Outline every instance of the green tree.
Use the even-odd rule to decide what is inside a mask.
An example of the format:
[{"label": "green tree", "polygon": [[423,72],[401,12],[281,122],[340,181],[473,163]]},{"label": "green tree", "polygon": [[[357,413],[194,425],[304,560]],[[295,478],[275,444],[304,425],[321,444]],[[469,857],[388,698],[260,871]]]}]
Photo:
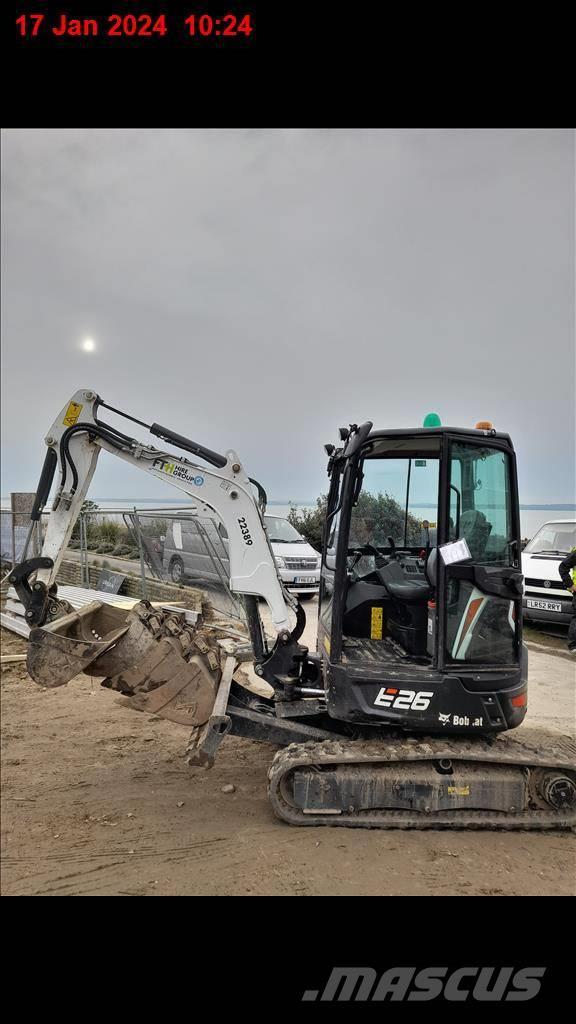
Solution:
[{"label": "green tree", "polygon": [[[96,503],[90,500],[84,500],[81,507],[80,514],[98,511],[99,507]],[[74,526],[71,537],[76,540],[80,540],[80,518],[78,518]],[[89,518],[87,523],[90,523]]]},{"label": "green tree", "polygon": [[326,516],[327,500],[327,495],[321,495],[316,502],[316,508],[312,509],[305,509],[291,508],[288,514],[287,519],[312,546],[319,551],[322,547],[322,532]]},{"label": "green tree", "polygon": [[[409,513],[406,521],[405,510],[394,498],[387,494],[374,495],[368,492],[362,492],[352,512],[350,530],[350,546],[357,546],[368,543],[383,547],[388,546],[388,537],[392,536],[398,546],[404,543],[405,524],[407,525],[406,542],[410,547],[422,544],[422,529],[421,522]],[[327,495],[321,495],[317,500],[315,509],[304,509],[292,508],[288,514],[288,520],[312,546],[319,550],[322,546],[322,538],[327,506]]]},{"label": "green tree", "polygon": [[397,545],[404,543],[405,525],[406,527],[406,543],[410,546],[422,544],[422,529],[421,522],[409,513],[406,521],[405,509],[390,495],[380,493],[376,495],[366,492],[362,492],[352,512],[350,531],[350,545],[359,545],[370,543],[376,546],[388,546],[388,537],[392,537]]}]

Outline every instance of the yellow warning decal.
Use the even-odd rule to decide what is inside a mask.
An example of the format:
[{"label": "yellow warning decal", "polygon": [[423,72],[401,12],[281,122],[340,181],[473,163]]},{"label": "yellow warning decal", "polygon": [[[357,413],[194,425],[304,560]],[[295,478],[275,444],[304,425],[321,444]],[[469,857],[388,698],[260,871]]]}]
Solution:
[{"label": "yellow warning decal", "polygon": [[330,640],[328,636],[324,636],[323,641],[324,647],[329,656],[330,654],[331,648],[331,644]]},{"label": "yellow warning decal", "polygon": [[381,640],[383,635],[383,608],[372,607],[371,612],[371,625],[370,636],[372,640]]},{"label": "yellow warning decal", "polygon": [[470,796],[470,785],[465,785],[463,786],[448,786],[447,791],[449,795],[462,796]]},{"label": "yellow warning decal", "polygon": [[67,409],[62,423],[66,426],[72,426],[76,424],[80,415],[83,405],[71,401]]}]

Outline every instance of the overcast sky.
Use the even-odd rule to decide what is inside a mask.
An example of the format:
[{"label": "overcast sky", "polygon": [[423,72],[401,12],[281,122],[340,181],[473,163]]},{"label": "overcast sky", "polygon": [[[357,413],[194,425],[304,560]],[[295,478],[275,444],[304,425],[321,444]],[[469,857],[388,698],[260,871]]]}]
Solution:
[{"label": "overcast sky", "polygon": [[[109,402],[149,422],[157,421],[216,450],[237,449],[249,474],[262,480],[273,500],[308,500],[326,489],[324,442],[335,441],[338,424],[372,419],[377,427],[420,426],[426,412],[437,411],[445,424],[467,426],[486,418],[513,436],[519,460],[521,502],[574,502],[574,138],[571,130],[386,129],[382,130],[25,130],[3,132],[3,492],[35,489],[44,454],[43,437],[62,406],[78,387],[91,387]],[[176,492],[103,453],[92,486],[91,497],[179,497]],[[79,348],[85,337],[96,341],[92,354]]]}]

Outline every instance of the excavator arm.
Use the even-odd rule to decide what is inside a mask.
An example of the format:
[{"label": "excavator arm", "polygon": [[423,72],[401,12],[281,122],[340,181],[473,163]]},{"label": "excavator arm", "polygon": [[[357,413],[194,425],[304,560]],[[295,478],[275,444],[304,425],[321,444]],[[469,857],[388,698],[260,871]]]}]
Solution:
[{"label": "excavator arm", "polygon": [[225,527],[229,538],[230,588],[234,593],[263,598],[268,605],[274,627],[279,634],[289,631],[289,608],[301,619],[298,602],[282,586],[261,514],[252,492],[252,484],[234,450],[221,455],[159,425],[137,422],[171,444],[194,454],[210,464],[208,469],[188,459],[138,441],[98,418],[99,408],[110,408],[91,390],[79,390],[61,411],[45,439],[48,449],[32,517],[38,519],[48,498],[54,477],[58,476],[58,484],[50,512],[41,555],[42,562],[27,573],[36,575],[34,585],[26,591],[26,566],[17,573],[17,584],[24,594],[29,625],[41,625],[51,617],[50,605],[54,611],[54,588],[58,570],[89,487],[101,450],[106,451],[152,476],[165,481],[199,502],[207,514],[215,514]]},{"label": "excavator arm", "polygon": [[[178,614],[154,608],[143,600],[129,612],[96,601],[76,612],[58,597],[56,577],[102,450],[175,487],[195,500],[197,512],[219,518],[229,538],[230,590],[243,596],[256,673],[270,683],[279,699],[292,698],[299,683],[317,675],[317,665],[308,659],[308,651],[298,643],[305,625],[305,614],[296,598],[283,589],[263,520],[266,493],[247,475],[235,450],[220,454],[157,424],[147,424],[106,404],[93,390],[78,390],[61,411],[46,436],[47,453],[31,518],[39,520],[56,478],[57,483],[40,556],[21,562],[9,576],[25,608],[26,619],[31,628],[27,658],[29,674],[42,686],[60,686],[82,672],[106,678],[104,683],[126,696],[135,708],[160,714],[193,727],[220,735],[222,712],[233,677],[230,668],[222,670],[222,652],[212,629],[188,625]],[[136,439],[99,417],[104,408],[135,422],[187,454],[176,455]],[[266,601],[277,636],[272,646],[266,641],[258,608],[258,597]],[[208,464],[209,469],[187,458],[188,453]],[[216,718],[210,713],[214,705],[220,709]],[[258,488],[258,503],[254,496],[253,487]],[[296,620],[291,630],[290,613]]]}]

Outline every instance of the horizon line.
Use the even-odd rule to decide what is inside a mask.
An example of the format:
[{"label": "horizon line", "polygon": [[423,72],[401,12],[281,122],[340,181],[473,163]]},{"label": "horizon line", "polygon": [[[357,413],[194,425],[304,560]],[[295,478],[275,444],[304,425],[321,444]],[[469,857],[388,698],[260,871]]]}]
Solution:
[{"label": "horizon line", "polygon": [[[139,503],[157,503],[162,502],[170,504],[178,504],[193,503],[198,500],[190,497],[179,500],[172,497],[95,497],[89,500],[104,502],[123,502],[133,505]],[[536,503],[524,503],[520,502],[518,507],[522,510],[557,510],[576,511],[576,503],[568,502]],[[267,505],[316,506],[316,500],[298,499],[268,499]],[[412,507],[421,508],[437,508],[436,504],[429,502],[414,502]]]}]

